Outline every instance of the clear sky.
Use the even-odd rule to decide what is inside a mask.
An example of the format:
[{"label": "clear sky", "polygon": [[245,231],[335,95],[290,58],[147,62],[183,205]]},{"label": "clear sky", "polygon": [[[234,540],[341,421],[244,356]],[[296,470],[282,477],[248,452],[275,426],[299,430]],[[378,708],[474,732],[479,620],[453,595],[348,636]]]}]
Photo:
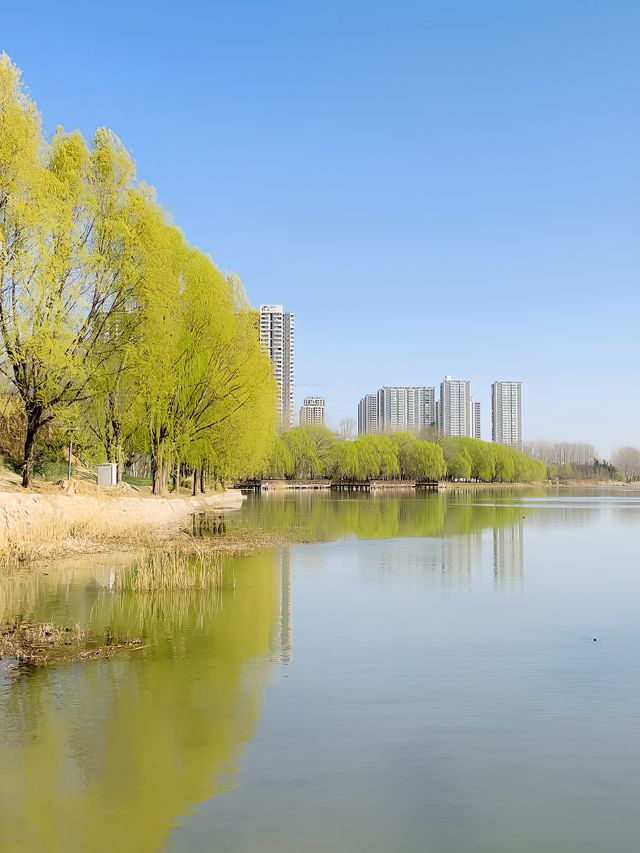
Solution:
[{"label": "clear sky", "polygon": [[310,392],[326,395],[330,423],[355,414],[358,398],[384,384],[438,384],[445,373],[472,380],[472,394],[483,402],[483,437],[489,438],[490,383],[497,377],[524,381],[525,438],[589,440],[605,453],[622,443],[640,443],[639,343],[640,327],[640,6],[637,0],[501,0],[262,2],[74,2],[3,3],[0,45],[21,68],[48,130],[79,127],[88,137],[98,125],[114,128],[135,157],[139,176],[156,187],[160,199],[190,240],[208,252],[223,269],[238,271],[253,303],[281,302],[297,316],[297,403]]}]

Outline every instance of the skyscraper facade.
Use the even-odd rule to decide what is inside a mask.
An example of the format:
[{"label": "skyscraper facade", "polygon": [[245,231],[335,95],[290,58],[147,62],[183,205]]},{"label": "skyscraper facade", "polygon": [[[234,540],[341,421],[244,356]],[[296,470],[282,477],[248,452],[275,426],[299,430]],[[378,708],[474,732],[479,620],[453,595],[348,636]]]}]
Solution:
[{"label": "skyscraper facade", "polygon": [[366,395],[360,402],[358,409],[358,427],[359,435],[368,432],[389,433],[399,431],[409,431],[417,434],[426,427],[434,427],[436,422],[435,391],[433,387],[384,386],[373,395]]},{"label": "skyscraper facade", "polygon": [[472,428],[472,414],[470,390],[470,382],[466,380],[456,380],[447,375],[440,386],[439,430],[443,435],[472,437],[473,433]]},{"label": "skyscraper facade", "polygon": [[300,425],[314,424],[325,425],[325,400],[321,397],[306,397],[300,410]]},{"label": "skyscraper facade", "polygon": [[377,403],[378,401],[377,394],[368,394],[361,399],[358,405],[358,434],[378,433],[378,414]]},{"label": "skyscraper facade", "polygon": [[268,353],[272,361],[274,373],[278,388],[278,397],[277,406],[280,429],[287,429],[293,426],[294,420],[294,313],[285,312],[282,305],[260,305],[260,340],[262,345]]},{"label": "skyscraper facade", "polygon": [[472,401],[472,437],[474,438],[481,439],[481,407],[479,401]]},{"label": "skyscraper facade", "polygon": [[522,450],[522,383],[518,381],[495,381],[492,385],[492,441]]}]

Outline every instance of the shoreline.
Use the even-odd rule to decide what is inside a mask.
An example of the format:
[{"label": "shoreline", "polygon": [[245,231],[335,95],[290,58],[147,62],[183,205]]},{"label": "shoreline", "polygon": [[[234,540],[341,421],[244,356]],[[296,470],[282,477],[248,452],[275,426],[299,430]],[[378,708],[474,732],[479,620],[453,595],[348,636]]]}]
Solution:
[{"label": "shoreline", "polygon": [[[185,529],[188,521],[199,513],[239,511],[246,498],[239,489],[233,489],[196,496],[158,497],[121,486],[110,489],[97,489],[86,484],[62,482],[58,484],[46,484],[38,491],[0,491],[0,566],[26,566],[48,560],[57,560],[93,554],[155,550],[169,546],[179,548],[187,554],[194,548],[194,541],[207,543],[207,549],[222,555],[241,556],[263,549],[285,547],[301,540],[295,536],[240,529],[222,536],[196,537]],[[550,481],[535,483],[495,483],[442,481],[439,493],[541,489],[552,490],[613,488],[621,490],[633,488],[633,484],[616,482]]]},{"label": "shoreline", "polygon": [[132,550],[142,547],[154,547],[186,535],[181,528],[195,514],[202,512],[239,510],[246,498],[239,491],[229,490],[196,496],[160,497],[141,494],[118,487],[111,489],[76,489],[63,483],[54,491],[0,492],[0,564],[24,564],[41,560],[111,550]]},{"label": "shoreline", "polygon": [[627,489],[640,488],[640,483],[636,484],[616,481],[563,480],[558,481],[545,480],[537,482],[516,482],[512,483],[500,482],[475,482],[453,481],[440,481],[439,492],[469,490],[518,489],[543,488],[543,489],[566,488],[584,489],[604,488]]}]

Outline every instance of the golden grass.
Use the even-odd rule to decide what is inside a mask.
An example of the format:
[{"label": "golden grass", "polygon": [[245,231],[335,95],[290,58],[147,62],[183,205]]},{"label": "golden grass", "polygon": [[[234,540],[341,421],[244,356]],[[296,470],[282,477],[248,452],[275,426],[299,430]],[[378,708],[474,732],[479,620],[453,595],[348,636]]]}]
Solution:
[{"label": "golden grass", "polygon": [[56,559],[71,555],[122,551],[153,550],[170,548],[172,552],[203,557],[212,554],[246,555],[261,548],[280,547],[291,543],[289,537],[261,532],[239,531],[215,537],[195,536],[181,531],[181,525],[188,522],[188,515],[183,519],[157,526],[123,518],[115,522],[104,517],[92,501],[88,506],[75,505],[73,518],[65,517],[63,513],[51,512],[38,517],[36,522],[28,517],[12,516],[10,523],[6,522],[4,540],[0,546],[0,570],[32,564],[45,559]]},{"label": "golden grass", "polygon": [[[39,519],[36,526],[27,521],[13,521],[7,529],[4,545],[0,549],[0,569],[13,566],[32,563],[45,558],[54,558],[76,553],[89,553],[124,547],[131,549],[142,547],[150,542],[150,532],[141,525],[132,526],[124,531],[96,517],[95,509],[84,516],[68,521],[56,516],[49,518]],[[166,530],[157,532],[156,541],[168,535]]]},{"label": "golden grass", "polygon": [[222,559],[218,553],[210,551],[197,542],[191,541],[187,544],[175,544],[168,550],[149,551],[129,569],[122,572],[117,583],[123,590],[135,592],[151,592],[167,590],[190,590],[221,589],[225,583]]}]

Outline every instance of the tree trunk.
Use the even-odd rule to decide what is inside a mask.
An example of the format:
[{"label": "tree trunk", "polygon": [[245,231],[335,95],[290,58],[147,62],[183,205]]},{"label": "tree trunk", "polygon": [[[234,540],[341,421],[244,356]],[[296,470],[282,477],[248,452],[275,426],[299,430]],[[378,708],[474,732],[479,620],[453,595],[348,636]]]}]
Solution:
[{"label": "tree trunk", "polygon": [[38,408],[31,411],[27,412],[27,425],[24,449],[24,459],[22,471],[22,487],[27,488],[30,486],[33,475],[35,452],[35,440],[41,424],[42,410]]},{"label": "tree trunk", "polygon": [[162,495],[166,492],[167,482],[167,464],[163,461],[158,461],[158,459],[152,456],[151,461],[151,470],[153,486],[152,487],[152,493],[155,495]]},{"label": "tree trunk", "polygon": [[200,467],[200,491],[203,495],[205,492],[205,474],[204,467]]},{"label": "tree trunk", "polygon": [[114,462],[116,463],[116,483],[119,484],[122,482],[122,475],[123,461],[124,455],[120,438],[117,444]]},{"label": "tree trunk", "polygon": [[118,435],[113,434],[103,444],[106,456],[106,461],[113,464],[114,462],[117,466],[117,475],[116,482],[121,483],[121,471],[123,455],[121,441]]},{"label": "tree trunk", "polygon": [[152,485],[152,494],[156,495],[160,495],[161,484],[160,469],[157,458],[154,456],[152,456],[151,463]]},{"label": "tree trunk", "polygon": [[198,482],[198,469],[194,467],[193,474],[193,483],[192,496],[197,496]]}]

